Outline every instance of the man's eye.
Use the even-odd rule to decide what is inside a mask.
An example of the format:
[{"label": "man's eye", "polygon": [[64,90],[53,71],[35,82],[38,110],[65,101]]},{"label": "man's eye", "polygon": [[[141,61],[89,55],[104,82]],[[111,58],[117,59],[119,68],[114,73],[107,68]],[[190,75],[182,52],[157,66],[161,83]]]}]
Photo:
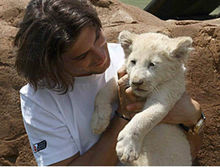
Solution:
[{"label": "man's eye", "polygon": [[96,37],[95,41],[97,41],[100,37],[101,29],[97,29],[96,33]]},{"label": "man's eye", "polygon": [[100,32],[98,32],[98,33],[95,40],[96,42],[98,40],[100,36]]},{"label": "man's eye", "polygon": [[86,58],[86,57],[88,53],[89,52],[87,52],[73,59],[76,60],[81,60],[85,58]]}]

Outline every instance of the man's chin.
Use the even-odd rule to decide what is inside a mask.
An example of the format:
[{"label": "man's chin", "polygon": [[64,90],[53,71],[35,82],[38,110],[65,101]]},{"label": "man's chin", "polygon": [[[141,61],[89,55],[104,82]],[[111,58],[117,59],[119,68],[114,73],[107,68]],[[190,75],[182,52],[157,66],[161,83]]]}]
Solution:
[{"label": "man's chin", "polygon": [[104,73],[108,68],[110,65],[110,58],[108,57],[106,62],[104,63],[106,64],[104,64],[98,69],[96,74]]},{"label": "man's chin", "polygon": [[100,74],[105,72],[108,68],[110,64],[108,64],[102,68],[100,68],[100,69],[95,71],[93,74]]}]

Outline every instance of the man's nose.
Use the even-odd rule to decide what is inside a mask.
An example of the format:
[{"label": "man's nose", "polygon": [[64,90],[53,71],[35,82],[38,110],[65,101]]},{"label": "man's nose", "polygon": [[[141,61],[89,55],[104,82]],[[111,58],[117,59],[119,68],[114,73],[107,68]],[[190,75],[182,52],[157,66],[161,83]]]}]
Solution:
[{"label": "man's nose", "polygon": [[103,49],[99,48],[95,48],[91,51],[93,51],[94,55],[96,55],[96,59],[102,59],[103,57]]}]

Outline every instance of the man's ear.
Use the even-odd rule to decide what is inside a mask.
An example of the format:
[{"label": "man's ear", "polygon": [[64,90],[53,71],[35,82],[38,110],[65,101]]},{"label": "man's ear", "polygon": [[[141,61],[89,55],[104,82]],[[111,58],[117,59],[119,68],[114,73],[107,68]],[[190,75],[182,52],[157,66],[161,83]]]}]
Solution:
[{"label": "man's ear", "polygon": [[127,58],[131,52],[132,51],[132,47],[133,41],[136,35],[137,34],[132,33],[128,31],[125,30],[121,32],[120,33],[118,37],[119,42],[124,50],[125,54],[125,58]]},{"label": "man's ear", "polygon": [[174,45],[172,46],[174,46],[172,50],[171,51],[171,56],[176,58],[184,62],[187,60],[189,52],[193,50],[192,45],[193,41],[191,37],[177,37],[179,38],[175,38],[173,39]]}]

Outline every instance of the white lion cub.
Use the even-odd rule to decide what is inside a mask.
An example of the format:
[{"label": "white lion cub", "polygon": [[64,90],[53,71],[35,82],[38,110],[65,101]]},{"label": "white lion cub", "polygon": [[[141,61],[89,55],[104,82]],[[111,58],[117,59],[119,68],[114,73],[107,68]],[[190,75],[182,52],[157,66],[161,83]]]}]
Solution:
[{"label": "white lion cub", "polygon": [[[176,125],[163,124],[159,124],[160,122],[167,114],[182,95],[185,90],[184,77],[184,64],[186,61],[189,53],[192,49],[192,39],[188,37],[169,38],[168,36],[158,33],[146,33],[138,35],[127,31],[122,31],[119,36],[119,41],[124,50],[126,56],[125,62],[129,79],[129,84],[136,95],[148,98],[147,99],[143,111],[135,115],[132,119],[119,134],[116,149],[119,160],[123,163],[129,165],[154,165],[152,166],[164,165],[168,166],[175,165],[191,165],[192,161],[191,158],[190,147],[183,130]],[[111,106],[112,100],[115,100],[117,96],[116,82],[114,78],[97,94],[95,105],[95,109],[92,120],[92,128],[94,133],[99,133],[103,132],[109,123],[112,110]]]}]

